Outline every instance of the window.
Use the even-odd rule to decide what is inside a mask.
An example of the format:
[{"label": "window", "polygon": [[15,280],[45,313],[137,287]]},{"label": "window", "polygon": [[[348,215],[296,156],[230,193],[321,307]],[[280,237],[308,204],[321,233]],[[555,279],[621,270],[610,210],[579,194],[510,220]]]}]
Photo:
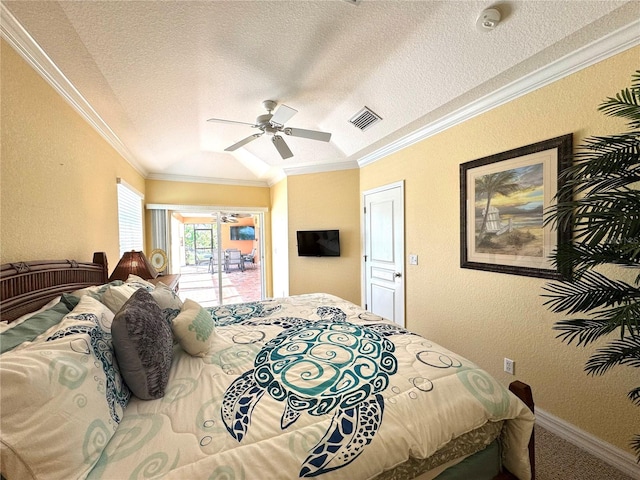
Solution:
[{"label": "window", "polygon": [[117,178],[118,206],[119,238],[120,257],[126,252],[132,250],[139,251],[143,250],[143,221],[142,217],[143,209],[142,205],[143,195],[124,182],[121,178]]}]

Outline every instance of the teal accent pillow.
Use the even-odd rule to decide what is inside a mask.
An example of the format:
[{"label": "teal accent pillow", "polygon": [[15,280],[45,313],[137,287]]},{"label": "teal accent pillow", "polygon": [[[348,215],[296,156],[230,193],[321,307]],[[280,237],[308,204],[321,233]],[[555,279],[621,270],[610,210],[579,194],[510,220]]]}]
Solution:
[{"label": "teal accent pillow", "polygon": [[196,302],[190,299],[186,299],[180,312],[173,320],[171,326],[174,335],[184,350],[192,356],[204,357],[210,350],[215,337],[215,328],[212,316],[201,306]]},{"label": "teal accent pillow", "polygon": [[20,324],[0,334],[0,354],[11,350],[25,341],[32,341],[53,326],[59,323],[72,309],[62,300],[51,308],[43,311],[26,320]]}]

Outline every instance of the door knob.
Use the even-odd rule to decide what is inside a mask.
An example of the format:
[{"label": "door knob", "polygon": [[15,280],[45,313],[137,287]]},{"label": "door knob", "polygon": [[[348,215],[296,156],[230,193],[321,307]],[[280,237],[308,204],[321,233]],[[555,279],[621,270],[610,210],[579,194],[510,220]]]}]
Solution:
[{"label": "door knob", "polygon": [[397,272],[394,274],[395,275],[393,276],[398,278],[402,276],[403,275],[399,272]]}]

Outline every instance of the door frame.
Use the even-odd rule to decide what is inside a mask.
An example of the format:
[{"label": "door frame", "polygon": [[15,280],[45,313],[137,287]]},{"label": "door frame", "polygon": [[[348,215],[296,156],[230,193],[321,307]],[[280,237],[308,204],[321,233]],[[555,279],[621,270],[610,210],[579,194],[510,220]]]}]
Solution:
[{"label": "door frame", "polygon": [[360,206],[362,214],[360,218],[361,224],[361,306],[364,308],[366,301],[367,286],[366,281],[366,261],[365,263],[367,226],[365,220],[366,196],[378,193],[399,187],[402,198],[402,213],[401,217],[402,229],[401,249],[402,267],[402,280],[403,284],[402,299],[403,321],[406,326],[406,278],[405,273],[406,269],[405,254],[406,250],[405,245],[405,207],[404,203],[405,199],[405,193],[404,189],[405,183],[404,179],[399,181],[366,190],[361,193],[361,204]]}]

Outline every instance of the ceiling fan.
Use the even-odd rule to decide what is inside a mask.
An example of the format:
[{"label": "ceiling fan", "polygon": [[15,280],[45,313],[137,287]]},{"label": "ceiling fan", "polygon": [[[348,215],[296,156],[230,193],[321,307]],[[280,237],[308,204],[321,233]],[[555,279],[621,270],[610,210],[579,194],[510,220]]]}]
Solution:
[{"label": "ceiling fan", "polygon": [[234,213],[225,213],[223,212],[220,217],[221,224],[222,223],[238,223],[238,218],[244,218],[252,216],[250,215],[252,214]]},{"label": "ceiling fan", "polygon": [[231,120],[211,118],[206,121],[214,122],[238,124],[248,125],[261,131],[243,139],[236,143],[226,148],[225,151],[233,151],[243,146],[265,134],[272,135],[272,142],[282,158],[285,159],[292,157],[293,154],[284,140],[278,133],[283,133],[290,136],[329,142],[331,137],[331,133],[288,127],[283,125],[296,114],[298,111],[283,104],[272,114],[271,112],[277,107],[277,102],[270,100],[266,100],[261,102],[268,113],[258,116],[255,123],[250,123]]}]

